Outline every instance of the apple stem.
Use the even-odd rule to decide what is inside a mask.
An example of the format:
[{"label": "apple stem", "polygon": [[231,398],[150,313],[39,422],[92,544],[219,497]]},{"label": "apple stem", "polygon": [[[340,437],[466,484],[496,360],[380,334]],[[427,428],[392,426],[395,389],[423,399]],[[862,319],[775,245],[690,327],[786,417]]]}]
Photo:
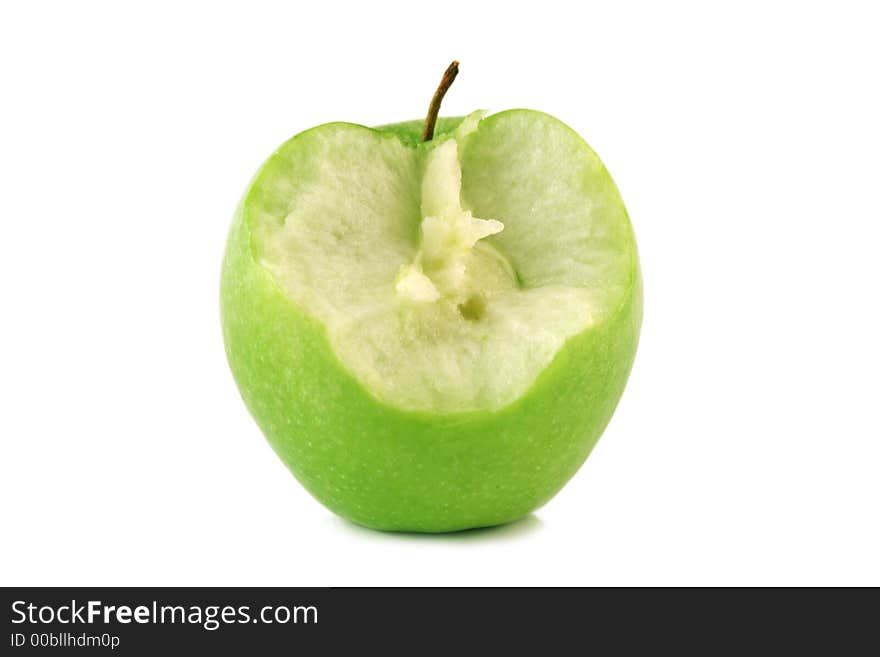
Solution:
[{"label": "apple stem", "polygon": [[423,130],[422,137],[423,142],[431,140],[433,137],[436,123],[443,98],[457,76],[459,69],[459,61],[453,61],[446,70],[434,95],[431,101]]}]

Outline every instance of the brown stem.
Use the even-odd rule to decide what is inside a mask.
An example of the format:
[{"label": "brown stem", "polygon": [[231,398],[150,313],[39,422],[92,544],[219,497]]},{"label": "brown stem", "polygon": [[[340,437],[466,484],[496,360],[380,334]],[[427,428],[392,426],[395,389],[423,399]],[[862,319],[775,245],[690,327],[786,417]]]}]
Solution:
[{"label": "brown stem", "polygon": [[430,104],[422,135],[422,141],[430,141],[433,137],[436,123],[441,103],[446,93],[458,74],[459,68],[459,61],[453,61],[446,70],[436,91],[435,92]]}]

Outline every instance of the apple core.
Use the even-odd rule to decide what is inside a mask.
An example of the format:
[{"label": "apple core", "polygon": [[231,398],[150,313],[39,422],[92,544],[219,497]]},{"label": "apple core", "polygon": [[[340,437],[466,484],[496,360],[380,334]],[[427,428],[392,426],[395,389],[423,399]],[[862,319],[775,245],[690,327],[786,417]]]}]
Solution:
[{"label": "apple core", "polygon": [[[458,299],[464,291],[469,259],[474,257],[473,250],[479,240],[502,231],[504,225],[497,220],[477,218],[462,208],[460,199],[461,173],[456,139],[450,138],[428,154],[422,186],[421,212],[424,217],[421,224],[421,239],[420,248],[413,263],[402,268],[396,288],[401,297],[417,302],[433,302],[443,297]],[[473,290],[469,299],[480,299],[479,292]]]}]

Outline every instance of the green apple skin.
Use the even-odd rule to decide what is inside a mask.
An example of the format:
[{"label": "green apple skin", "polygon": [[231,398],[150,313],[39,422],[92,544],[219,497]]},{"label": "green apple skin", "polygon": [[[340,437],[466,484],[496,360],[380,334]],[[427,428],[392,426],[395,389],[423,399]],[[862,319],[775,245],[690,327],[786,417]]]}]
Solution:
[{"label": "green apple skin", "polygon": [[[282,293],[272,276],[255,261],[246,216],[249,199],[261,190],[252,182],[235,214],[227,245],[221,279],[221,315],[227,358],[243,399],[274,450],[300,483],[329,510],[359,525],[380,530],[427,532],[446,532],[497,525],[520,519],[549,501],[583,464],[610,420],[622,393],[636,353],[642,317],[642,285],[634,238],[632,242],[630,283],[619,306],[599,324],[569,339],[523,397],[499,410],[442,415],[398,410],[381,403],[344,368],[332,350],[325,329]],[[405,143],[417,144],[423,122],[411,121],[377,128],[395,134]],[[434,138],[454,129],[462,118],[440,119]],[[263,167],[276,167],[274,155]]]}]

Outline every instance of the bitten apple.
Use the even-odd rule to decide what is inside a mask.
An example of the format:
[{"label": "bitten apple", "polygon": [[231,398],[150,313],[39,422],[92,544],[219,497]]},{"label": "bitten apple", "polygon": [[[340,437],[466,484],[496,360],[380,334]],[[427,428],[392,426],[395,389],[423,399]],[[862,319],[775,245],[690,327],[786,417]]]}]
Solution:
[{"label": "bitten apple", "polygon": [[348,123],[330,123],[302,132],[281,146],[258,171],[235,214],[222,271],[222,325],[229,362],[245,403],[277,454],[312,495],[337,514],[374,529],[438,532],[499,524],[520,518],[548,501],[582,465],[609,421],[621,395],[636,352],[642,313],[640,269],[633,231],[618,190],[599,158],[573,129],[545,113],[522,109],[436,120],[436,102],[429,114],[430,132],[419,120],[374,128]]}]

